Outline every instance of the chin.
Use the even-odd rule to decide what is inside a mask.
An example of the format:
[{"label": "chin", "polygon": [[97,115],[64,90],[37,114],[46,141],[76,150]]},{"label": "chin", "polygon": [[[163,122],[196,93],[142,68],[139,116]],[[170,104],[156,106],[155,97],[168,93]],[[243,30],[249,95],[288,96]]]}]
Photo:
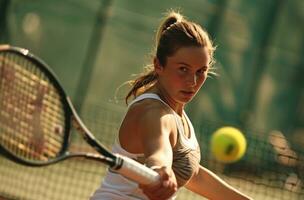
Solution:
[{"label": "chin", "polygon": [[188,103],[189,102],[194,98],[195,94],[185,94],[183,92],[179,100],[185,103]]}]

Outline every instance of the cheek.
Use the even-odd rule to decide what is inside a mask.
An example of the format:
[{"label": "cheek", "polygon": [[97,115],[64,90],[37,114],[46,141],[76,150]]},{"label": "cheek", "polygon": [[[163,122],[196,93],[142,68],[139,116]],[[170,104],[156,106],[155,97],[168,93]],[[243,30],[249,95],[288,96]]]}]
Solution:
[{"label": "cheek", "polygon": [[205,82],[207,78],[207,74],[205,74],[201,76],[198,78],[198,84],[200,87],[203,83],[204,85],[204,81]]},{"label": "cheek", "polygon": [[163,76],[162,77],[162,81],[165,87],[167,87],[167,89],[171,90],[178,87],[183,84],[183,79],[178,74],[174,74],[174,72],[172,72],[167,74]]},{"label": "cheek", "polygon": [[183,86],[185,82],[184,78],[179,76],[173,76],[175,77],[171,77],[171,85],[175,86],[174,87],[174,88],[178,88]]},{"label": "cheek", "polygon": [[185,77],[177,72],[173,72],[170,74],[171,75],[167,77],[169,81],[173,84],[182,84],[185,79]]}]

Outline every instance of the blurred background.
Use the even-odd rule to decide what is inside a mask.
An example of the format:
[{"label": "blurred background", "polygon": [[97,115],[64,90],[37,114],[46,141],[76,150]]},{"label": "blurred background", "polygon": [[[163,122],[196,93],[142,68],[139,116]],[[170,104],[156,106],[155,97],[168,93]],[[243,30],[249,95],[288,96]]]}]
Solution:
[{"label": "blurred background", "polygon": [[[258,199],[304,199],[304,56],[304,0],[252,0],[248,1],[234,0],[176,0],[160,1],[136,0],[132,1],[122,0],[26,0],[0,0],[0,43],[27,48],[44,60],[56,74],[73,101],[81,117],[96,136],[110,147],[112,143],[126,108],[123,98],[127,88],[117,89],[134,74],[140,73],[145,65],[150,63],[154,45],[154,36],[164,12],[171,8],[180,10],[187,18],[200,24],[207,30],[217,47],[215,54],[217,62],[215,66],[219,76],[208,79],[199,93],[186,109],[195,127],[202,150],[202,164],[217,173],[234,186]],[[89,195],[97,188],[103,177],[104,167],[91,161],[78,161],[73,159],[57,165],[43,168],[35,169],[17,165],[1,157],[0,162],[0,196],[5,199],[88,199]],[[236,163],[227,165],[217,162],[209,152],[209,139],[215,129],[227,125],[238,127],[245,133],[248,143],[248,149],[243,159]],[[186,191],[182,191],[179,199],[200,198]]]}]

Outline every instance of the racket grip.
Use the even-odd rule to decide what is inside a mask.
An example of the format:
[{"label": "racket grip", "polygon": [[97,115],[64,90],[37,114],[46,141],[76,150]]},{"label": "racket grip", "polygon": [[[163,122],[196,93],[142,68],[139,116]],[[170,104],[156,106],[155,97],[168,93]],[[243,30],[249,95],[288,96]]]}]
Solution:
[{"label": "racket grip", "polygon": [[122,163],[120,167],[119,168],[111,169],[112,170],[124,176],[125,177],[130,179],[140,184],[150,184],[158,182],[160,178],[158,173],[155,171],[149,168],[130,158],[120,155],[116,154],[117,158],[121,159]]}]

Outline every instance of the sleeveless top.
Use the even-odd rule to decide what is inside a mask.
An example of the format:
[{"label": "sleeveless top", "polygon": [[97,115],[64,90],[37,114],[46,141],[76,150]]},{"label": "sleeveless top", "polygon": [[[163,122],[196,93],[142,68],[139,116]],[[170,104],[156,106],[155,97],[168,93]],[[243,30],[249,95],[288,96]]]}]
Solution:
[{"label": "sleeveless top", "polygon": [[[178,187],[184,186],[190,179],[194,173],[194,172],[198,170],[200,159],[200,151],[199,147],[192,124],[185,112],[183,110],[183,114],[186,118],[190,131],[190,137],[188,138],[185,136],[183,127],[182,122],[178,114],[165,102],[157,95],[153,93],[146,93],[141,95],[136,98],[130,103],[129,107],[136,102],[140,101],[144,99],[154,99],[160,101],[167,106],[174,116],[176,122],[177,128],[177,141],[173,149],[173,159],[172,168],[175,174],[178,185]],[[138,187],[138,184],[112,171],[108,171],[106,175],[100,188],[97,189],[91,198],[91,200],[123,200],[148,199],[142,192]],[[138,161],[142,163],[144,160],[144,154],[136,154],[128,152],[121,147],[118,137],[117,137],[116,141],[112,148],[112,152],[120,154],[129,157]],[[175,200],[175,197],[170,198]]]}]

